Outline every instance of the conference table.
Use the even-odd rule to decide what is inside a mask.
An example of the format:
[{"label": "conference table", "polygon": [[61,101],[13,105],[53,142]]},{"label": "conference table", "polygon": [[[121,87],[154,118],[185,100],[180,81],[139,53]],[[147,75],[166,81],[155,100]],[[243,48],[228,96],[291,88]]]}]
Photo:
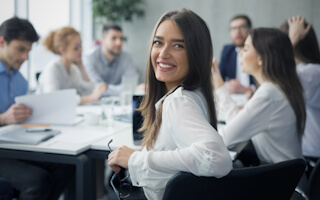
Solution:
[{"label": "conference table", "polygon": [[[131,126],[130,124],[121,122],[114,122],[113,127],[108,127],[100,125],[94,126],[88,126],[85,121],[78,124],[73,126],[62,126],[52,125],[46,127],[56,130],[60,130],[61,133],[48,140],[36,145],[19,144],[9,143],[0,143],[0,158],[9,158],[34,161],[67,164],[75,166],[75,179],[74,184],[69,188],[65,199],[72,199],[81,200],[94,199],[94,195],[91,188],[92,179],[91,168],[92,168],[91,164],[92,159],[87,156],[85,152],[89,150],[94,143],[104,138],[117,133]],[[1,127],[0,130],[4,128],[6,127]]]},{"label": "conference table", "polygon": [[[88,125],[85,120],[78,124],[71,126],[65,126],[51,125],[49,128],[62,131],[61,133],[52,138],[37,145],[0,143],[0,158],[10,158],[34,161],[58,163],[74,165],[75,167],[75,179],[74,184],[69,187],[65,199],[75,199],[79,200],[96,199],[95,186],[96,181],[95,168],[96,159],[107,159],[109,152],[108,143],[112,138],[111,148],[114,149],[119,147],[125,145],[135,150],[139,150],[140,146],[135,145],[133,141],[132,128],[132,124],[127,122],[114,121],[111,127],[101,122],[96,125]],[[77,113],[83,115],[88,112],[99,114],[101,110],[100,106],[94,105],[89,105],[85,106],[81,106],[77,109]],[[230,153],[232,160],[236,158],[238,152],[239,152],[245,147],[246,143],[239,144]],[[220,124],[219,126],[224,126]]]}]

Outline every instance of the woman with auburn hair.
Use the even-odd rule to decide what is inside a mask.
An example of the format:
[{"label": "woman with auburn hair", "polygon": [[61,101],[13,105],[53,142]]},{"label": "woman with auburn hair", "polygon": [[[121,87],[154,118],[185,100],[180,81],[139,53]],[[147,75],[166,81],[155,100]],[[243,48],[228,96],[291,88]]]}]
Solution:
[{"label": "woman with auburn hair", "polygon": [[219,111],[226,113],[226,126],[222,128],[219,132],[222,136],[226,145],[228,146],[251,139],[255,151],[261,163],[275,163],[291,159],[302,157],[301,144],[301,139],[304,129],[306,116],[303,95],[303,90],[296,72],[292,46],[288,36],[279,30],[270,28],[259,28],[253,30],[246,39],[244,48],[240,51],[242,71],[252,75],[256,80],[259,86],[252,98],[248,101],[242,110],[239,110],[237,106],[232,100],[225,87],[216,62],[213,62],[214,77],[213,81],[218,99]]},{"label": "woman with auburn hair", "polygon": [[51,52],[60,56],[61,58],[50,61],[43,70],[39,78],[39,84],[38,93],[46,93],[58,90],[64,89],[75,88],[80,97],[79,100],[79,104],[83,104],[97,101],[103,93],[107,88],[107,83],[101,83],[95,87],[93,83],[91,83],[85,71],[83,66],[81,57],[82,53],[82,48],[80,34],[74,28],[70,27],[64,27],[56,31],[53,31],[45,38],[44,42],[44,46]]},{"label": "woman with auburn hair", "polygon": [[306,103],[306,113],[307,111],[306,123],[304,133],[302,140],[302,145],[303,155],[314,160],[318,159],[320,156],[320,124],[319,122],[320,116],[320,57],[319,44],[314,30],[311,24],[307,23],[302,16],[293,16],[287,20],[281,25],[280,29],[289,35],[294,50],[296,65],[296,70],[304,89],[304,96]]},{"label": "woman with auburn hair", "polygon": [[220,135],[216,132],[217,124],[211,81],[211,63],[213,52],[210,33],[206,23],[196,14],[189,10],[184,9],[179,11],[171,11],[164,14],[156,25],[151,40],[145,79],[147,87],[145,96],[140,107],[144,120],[141,130],[145,133],[142,146],[142,151],[136,151],[124,146],[117,149],[109,154],[108,162],[110,167],[118,174],[120,167],[128,168],[133,185],[144,188],[145,194],[148,199],[161,199],[168,180],[175,174],[181,171],[190,172],[199,176],[210,176],[221,177],[227,175],[232,168],[232,161]]}]

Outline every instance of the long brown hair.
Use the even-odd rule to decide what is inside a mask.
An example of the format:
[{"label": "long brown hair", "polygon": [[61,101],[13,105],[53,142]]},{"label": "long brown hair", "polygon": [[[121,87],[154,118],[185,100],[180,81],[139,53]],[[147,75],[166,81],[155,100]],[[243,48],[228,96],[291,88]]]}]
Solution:
[{"label": "long brown hair", "polygon": [[[298,41],[296,45],[293,47],[295,56],[296,58],[305,63],[309,63],[320,64],[320,53],[318,41],[313,27],[311,26],[310,30],[308,32],[305,36],[305,37]],[[289,30],[289,25],[287,21],[286,21],[280,26],[280,30],[288,34]],[[306,28],[308,24],[305,20],[304,25]]]},{"label": "long brown hair", "polygon": [[296,72],[296,68],[294,58],[293,49],[289,37],[284,33],[277,29],[269,28],[259,28],[253,30],[250,34],[252,38],[253,45],[257,52],[261,56],[262,62],[262,70],[265,77],[268,80],[279,86],[284,93],[294,111],[296,118],[296,126],[299,138],[300,136],[300,139],[304,131],[306,115],[305,104],[303,96],[303,89]]},{"label": "long brown hair", "polygon": [[159,20],[154,28],[150,43],[148,59],[146,69],[146,75],[145,79],[146,89],[146,93],[139,110],[141,111],[144,118],[144,122],[140,131],[144,132],[145,134],[143,141],[142,148],[145,147],[149,150],[153,148],[155,142],[161,125],[162,117],[162,103],[157,111],[154,104],[167,93],[164,83],[156,79],[151,60],[151,53],[154,37],[158,27],[164,20],[171,20],[178,27],[182,34],[185,42],[189,66],[189,71],[183,82],[181,83],[186,90],[194,90],[200,88],[208,107],[208,111],[210,118],[210,123],[216,130],[217,126],[217,122],[213,96],[213,90],[211,82],[211,66],[213,54],[212,42],[209,29],[203,19],[201,19],[198,15],[191,11],[186,9],[175,10],[165,13]]}]

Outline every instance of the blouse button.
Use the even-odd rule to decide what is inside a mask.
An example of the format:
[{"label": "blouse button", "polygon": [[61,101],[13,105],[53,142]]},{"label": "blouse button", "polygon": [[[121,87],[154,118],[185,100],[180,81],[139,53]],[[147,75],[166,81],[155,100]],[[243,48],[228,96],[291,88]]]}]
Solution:
[{"label": "blouse button", "polygon": [[137,185],[139,185],[139,182],[136,182]]}]

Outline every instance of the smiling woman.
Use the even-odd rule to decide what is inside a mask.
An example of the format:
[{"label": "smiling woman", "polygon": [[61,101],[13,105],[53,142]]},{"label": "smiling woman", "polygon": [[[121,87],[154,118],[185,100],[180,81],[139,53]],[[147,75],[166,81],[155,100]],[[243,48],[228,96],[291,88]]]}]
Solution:
[{"label": "smiling woman", "polygon": [[185,78],[189,70],[187,54],[182,34],[176,25],[172,21],[168,20],[162,23],[159,27],[154,38],[152,51],[151,52],[151,56],[153,68],[157,80],[164,82],[166,87],[166,90],[169,91],[173,88],[181,83]]},{"label": "smiling woman", "polygon": [[232,168],[231,158],[225,145],[216,130],[217,123],[211,84],[211,62],[213,53],[210,33],[206,24],[198,15],[189,10],[184,9],[179,11],[171,11],[164,14],[156,25],[152,35],[146,71],[146,80],[147,90],[140,109],[144,118],[143,126],[140,131],[145,133],[142,146],[142,151],[136,151],[124,146],[117,149],[109,154],[108,163],[115,172],[119,172],[121,167],[128,168],[133,185],[144,188],[145,194],[148,199],[162,199],[166,184],[173,175],[181,171],[190,172],[199,176],[208,176],[221,177],[226,175]]}]

